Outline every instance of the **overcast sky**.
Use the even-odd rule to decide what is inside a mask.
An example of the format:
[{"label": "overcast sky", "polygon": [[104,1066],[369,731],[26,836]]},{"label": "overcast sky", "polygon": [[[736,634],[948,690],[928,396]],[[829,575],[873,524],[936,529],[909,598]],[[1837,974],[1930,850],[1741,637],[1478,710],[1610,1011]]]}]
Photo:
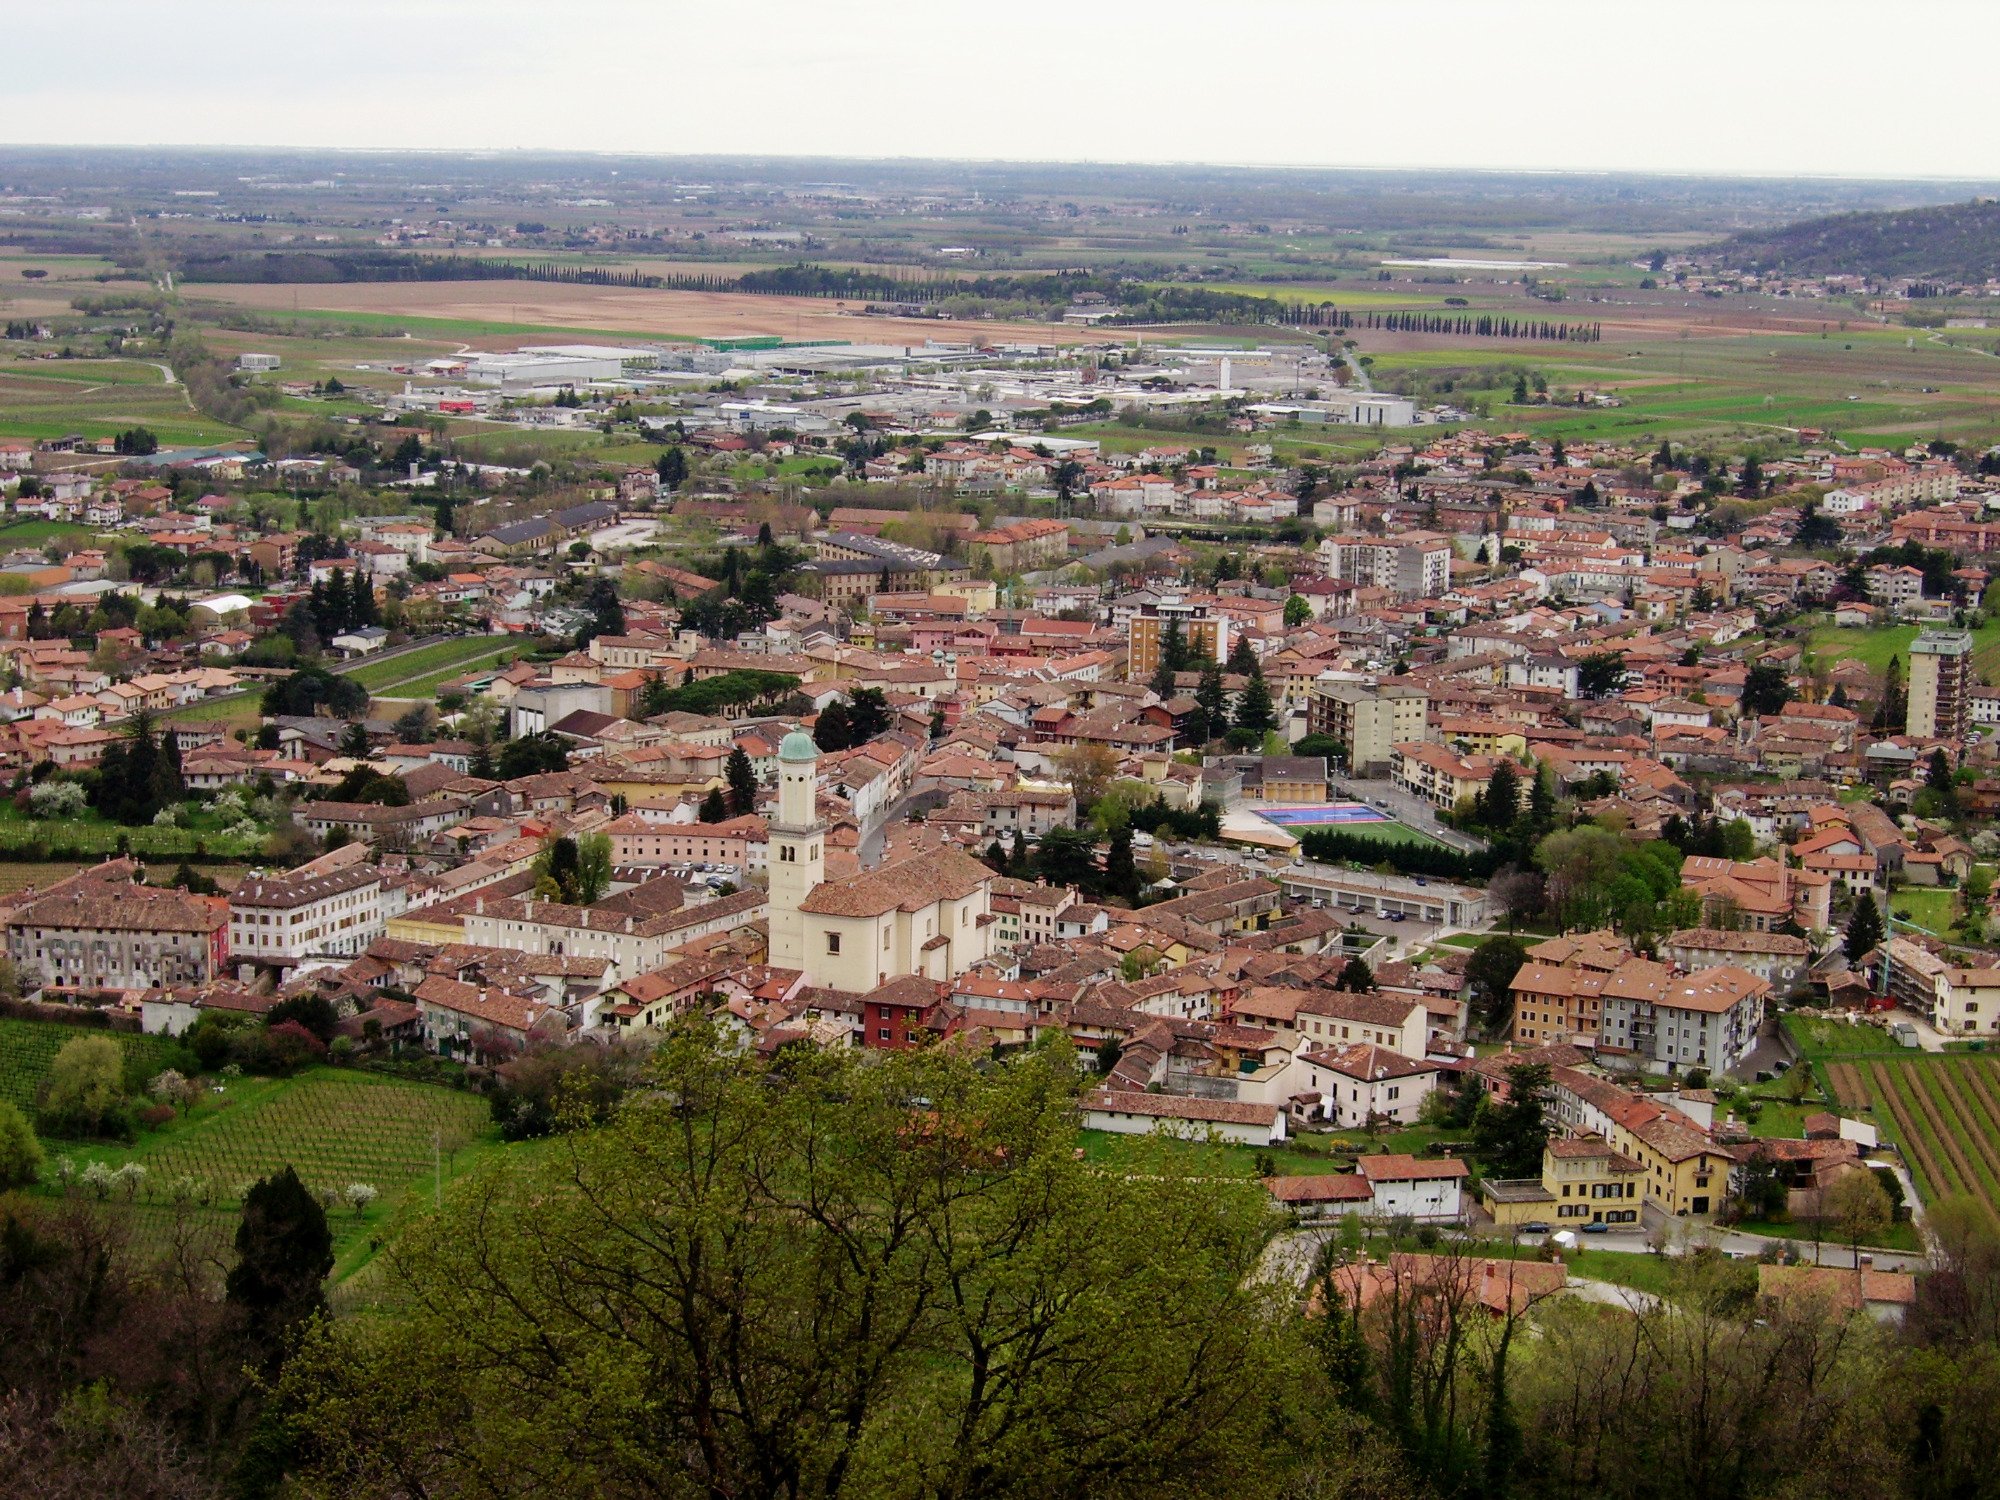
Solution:
[{"label": "overcast sky", "polygon": [[2000,111],[1979,72],[2000,41],[1997,0],[1906,0],[1894,6],[1838,0],[1149,0],[705,0],[0,0],[0,50],[7,56],[0,139],[14,143],[301,145],[1245,163],[1374,167],[1476,167],[1904,177],[2000,177]]}]

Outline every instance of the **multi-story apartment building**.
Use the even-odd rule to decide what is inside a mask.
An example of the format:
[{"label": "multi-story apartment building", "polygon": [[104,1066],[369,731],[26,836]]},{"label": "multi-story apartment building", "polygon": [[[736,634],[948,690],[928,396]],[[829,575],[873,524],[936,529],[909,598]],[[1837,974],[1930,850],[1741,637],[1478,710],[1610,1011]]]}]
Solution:
[{"label": "multi-story apartment building", "polygon": [[1648,1071],[1671,1073],[1698,1068],[1711,1073],[1737,1066],[1756,1046],[1770,983],[1743,969],[1726,965],[1672,978],[1655,993],[1623,993],[1606,985],[1598,1031],[1599,1057],[1608,1061],[1626,1060]]},{"label": "multi-story apartment building", "polygon": [[1925,631],[1911,644],[1908,671],[1906,731],[1911,737],[1962,740],[1969,729],[1973,635],[1963,631]]},{"label": "multi-story apartment building", "polygon": [[1355,682],[1314,683],[1308,698],[1308,727],[1312,735],[1328,735],[1347,747],[1346,768],[1356,776],[1377,776],[1391,770],[1397,743],[1421,741],[1426,734],[1429,700],[1423,689],[1396,685],[1379,686]]},{"label": "multi-story apartment building", "polygon": [[1231,648],[1230,619],[1204,605],[1166,597],[1131,617],[1128,628],[1128,675],[1133,681],[1146,682],[1159,668],[1161,645],[1171,629],[1170,622],[1178,622],[1182,640],[1193,660],[1225,662]]},{"label": "multi-story apartment building", "polygon": [[382,880],[380,868],[365,861],[366,847],[353,844],[289,873],[251,875],[230,895],[230,951],[243,977],[249,978],[261,967],[286,973],[311,957],[355,957],[384,932],[386,919],[382,905]]},{"label": "multi-story apartment building", "polygon": [[1497,761],[1493,756],[1462,756],[1441,745],[1420,741],[1395,744],[1392,756],[1392,780],[1396,786],[1443,810],[1453,809],[1461,801],[1481,794],[1491,780]]},{"label": "multi-story apartment building", "polygon": [[1449,539],[1428,532],[1409,532],[1395,537],[1347,536],[1326,538],[1318,550],[1330,579],[1383,588],[1399,599],[1437,597],[1449,587],[1452,550]]},{"label": "multi-story apartment building", "polygon": [[28,892],[7,917],[7,952],[29,986],[60,989],[138,989],[209,982],[221,973],[229,954],[229,914],[226,900],[138,884],[144,871],[131,860],[113,860],[65,879],[38,896]]}]

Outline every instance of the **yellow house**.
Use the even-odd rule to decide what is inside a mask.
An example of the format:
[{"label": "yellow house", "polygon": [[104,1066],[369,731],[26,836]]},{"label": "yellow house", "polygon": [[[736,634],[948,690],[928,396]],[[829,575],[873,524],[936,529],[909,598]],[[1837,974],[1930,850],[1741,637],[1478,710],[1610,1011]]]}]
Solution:
[{"label": "yellow house", "polygon": [[1703,1215],[1719,1210],[1727,1194],[1729,1174],[1735,1160],[1690,1123],[1643,1103],[1627,1115],[1649,1116],[1615,1124],[1614,1144],[1643,1168],[1644,1199],[1674,1215]]},{"label": "yellow house", "polygon": [[1555,1138],[1546,1143],[1540,1179],[1486,1179],[1480,1187],[1482,1206],[1499,1227],[1510,1228],[1532,1223],[1545,1223],[1557,1229],[1589,1223],[1638,1224],[1644,1195],[1645,1167],[1603,1140],[1592,1138]]},{"label": "yellow house", "polygon": [[1440,742],[1468,754],[1517,758],[1525,756],[1528,744],[1520,728],[1505,721],[1482,717],[1442,717],[1435,723]]},{"label": "yellow house", "polygon": [[1545,1144],[1543,1183],[1553,1197],[1556,1227],[1579,1223],[1638,1224],[1645,1167],[1603,1140],[1556,1138]]},{"label": "yellow house", "polygon": [[939,581],[931,590],[932,593],[966,600],[969,617],[976,618],[996,608],[998,598],[997,585],[993,580],[969,579]]}]

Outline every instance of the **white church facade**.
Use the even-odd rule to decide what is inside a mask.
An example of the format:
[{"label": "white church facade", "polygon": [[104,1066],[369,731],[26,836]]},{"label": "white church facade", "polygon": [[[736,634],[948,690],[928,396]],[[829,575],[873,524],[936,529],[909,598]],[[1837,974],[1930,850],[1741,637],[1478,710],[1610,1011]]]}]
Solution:
[{"label": "white church facade", "polygon": [[779,815],[769,826],[769,894],[770,962],[774,967],[803,970],[809,985],[862,994],[898,977],[917,975],[948,982],[992,955],[996,927],[990,901],[994,872],[982,862],[956,849],[935,850],[835,883],[823,878],[827,827],[817,814],[817,748],[807,734],[793,733],[779,747]]}]

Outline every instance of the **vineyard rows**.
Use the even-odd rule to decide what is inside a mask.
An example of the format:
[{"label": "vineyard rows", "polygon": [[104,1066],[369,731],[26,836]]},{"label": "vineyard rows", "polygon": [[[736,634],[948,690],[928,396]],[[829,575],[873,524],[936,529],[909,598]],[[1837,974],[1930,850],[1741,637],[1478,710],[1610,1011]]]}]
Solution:
[{"label": "vineyard rows", "polygon": [[204,1202],[234,1203],[247,1185],[290,1164],[312,1189],[337,1192],[356,1182],[371,1184],[387,1197],[432,1170],[434,1147],[446,1155],[472,1143],[488,1115],[480,1098],[425,1085],[321,1071],[302,1077],[239,1109],[221,1110],[138,1148],[133,1157],[147,1169],[147,1194],[159,1198],[182,1178],[196,1185]]},{"label": "vineyard rows", "polygon": [[2000,1219],[2000,1058],[1985,1055],[1951,1054],[1889,1061],[1867,1060],[1829,1062],[1826,1075],[1841,1106],[1873,1109],[1878,1122],[1886,1126],[1900,1144],[1926,1199],[1964,1193]]},{"label": "vineyard rows", "polygon": [[148,1073],[155,1071],[169,1044],[164,1038],[90,1029],[49,1022],[0,1017],[0,1097],[10,1101],[32,1118],[35,1108],[37,1091],[56,1053],[65,1043],[79,1036],[106,1035],[117,1041],[129,1059],[136,1054],[146,1060]]}]

